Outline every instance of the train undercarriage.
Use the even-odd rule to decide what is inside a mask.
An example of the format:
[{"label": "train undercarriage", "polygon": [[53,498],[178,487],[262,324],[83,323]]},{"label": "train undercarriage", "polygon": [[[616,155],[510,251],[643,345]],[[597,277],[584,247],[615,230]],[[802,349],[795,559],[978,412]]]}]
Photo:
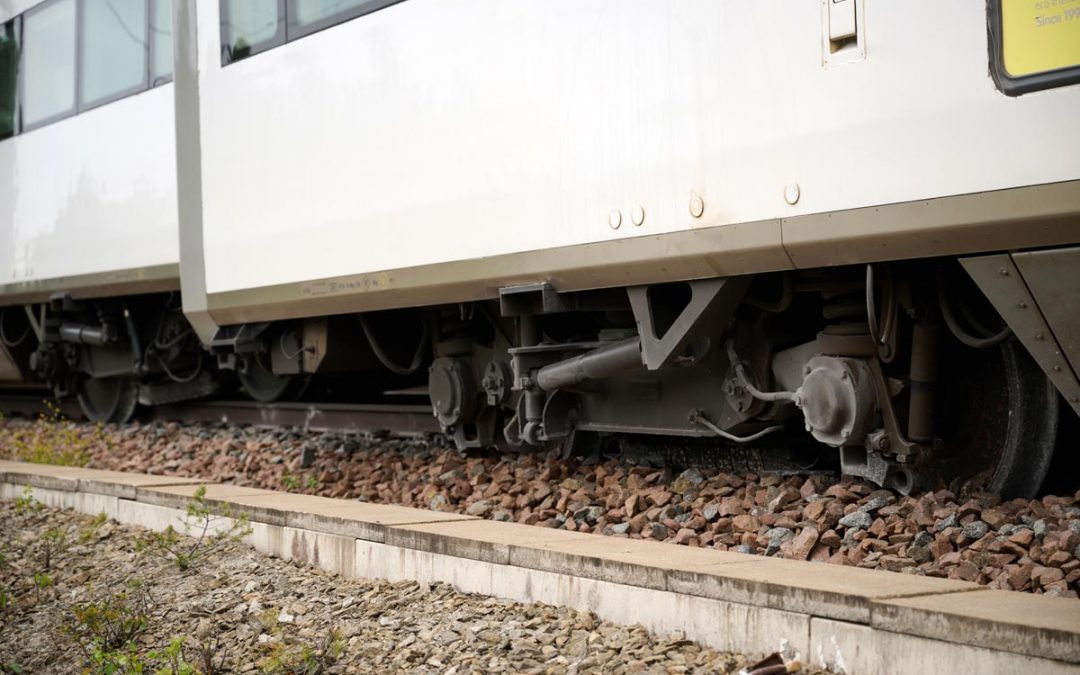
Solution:
[{"label": "train undercarriage", "polygon": [[0,325],[8,361],[49,385],[59,397],[76,397],[89,420],[125,422],[138,407],[228,394],[239,389],[260,402],[308,396],[373,402],[389,391],[426,391],[440,427],[460,450],[494,447],[510,452],[561,449],[568,454],[585,452],[599,443],[661,439],[719,455],[741,448],[772,448],[786,454],[796,468],[825,464],[905,493],[959,479],[1002,495],[1034,495],[1051,463],[1062,406],[1057,391],[955,260],[932,260],[712,279],[563,293],[545,283],[503,288],[496,300],[224,327],[205,347],[188,326],[174,293],[105,300],[77,300],[57,295],[48,304],[5,309]]}]

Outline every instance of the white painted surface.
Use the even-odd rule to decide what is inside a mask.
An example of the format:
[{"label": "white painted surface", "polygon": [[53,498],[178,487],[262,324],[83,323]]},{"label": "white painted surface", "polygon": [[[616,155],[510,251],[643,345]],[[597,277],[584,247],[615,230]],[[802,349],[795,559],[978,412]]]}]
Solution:
[{"label": "white painted surface", "polygon": [[177,218],[173,94],[169,83],[8,139],[0,141],[0,285],[66,276],[117,271],[179,262]]},{"label": "white painted surface", "polygon": [[[1080,153],[1063,151],[1080,105],[1080,85],[1010,99],[996,90],[989,76],[984,1],[864,0],[865,59],[823,67],[823,6],[820,0],[672,0],[547,0],[409,0],[221,68],[216,2],[200,6],[199,42],[206,281],[210,293],[671,231],[1061,181],[1080,177]],[[609,214],[617,208],[627,215],[638,206],[647,214],[643,226],[609,227]],[[688,211],[692,190],[705,200],[705,216],[695,220]],[[784,189],[793,182],[801,187],[796,205],[785,202]]]},{"label": "white painted surface", "polygon": [[40,4],[45,0],[0,0],[0,22],[4,22],[22,13],[36,5]]}]

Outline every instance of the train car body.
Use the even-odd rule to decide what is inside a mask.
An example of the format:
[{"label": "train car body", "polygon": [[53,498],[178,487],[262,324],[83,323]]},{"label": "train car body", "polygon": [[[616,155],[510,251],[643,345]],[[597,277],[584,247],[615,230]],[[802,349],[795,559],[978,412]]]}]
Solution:
[{"label": "train car body", "polygon": [[179,258],[176,207],[174,130],[168,3],[126,2],[114,16],[105,4],[75,0],[9,0],[0,5],[0,22],[5,28],[4,67],[19,72],[0,105],[6,129],[0,149],[0,303],[8,304],[44,298],[53,291],[100,295],[115,291],[118,283],[167,280],[178,288]]},{"label": "train car body", "polygon": [[[0,384],[48,381],[58,393],[93,398],[96,379],[160,369],[118,342],[153,340],[169,293],[179,291],[179,251],[172,67],[171,6],[168,0],[5,0],[0,3],[0,333]],[[104,398],[116,400],[120,392],[105,384]],[[123,409],[134,406],[135,391],[127,390]]]},{"label": "train car body", "polygon": [[[228,0],[172,3],[174,84],[155,77],[160,0],[124,0],[110,18],[104,0],[51,0],[19,11],[0,64],[34,64],[34,32],[79,36],[77,47],[49,51],[46,70],[71,75],[74,93],[52,87],[38,97],[51,114],[26,124],[32,72],[0,73],[0,97],[15,81],[15,136],[0,141],[4,234],[13,244],[0,258],[0,302],[24,311],[0,315],[1,368],[46,381],[59,395],[77,395],[90,419],[122,422],[136,407],[234,389],[263,402],[304,395],[383,402],[406,391],[426,395],[439,426],[458,447],[591,452],[675,444],[680,456],[719,456],[731,445],[751,446],[798,469],[824,462],[903,491],[951,480],[1002,494],[1033,494],[1048,470],[1062,416],[1080,402],[1080,156],[1070,133],[1080,106],[1080,15],[1065,2],[1049,8],[1008,0],[894,3],[886,0],[530,2],[526,0]],[[125,61],[131,34],[95,42],[121,14],[151,37]],[[154,269],[158,285],[114,284],[109,279],[145,278]],[[177,258],[183,308],[168,287]],[[33,338],[12,348],[9,329]]]},{"label": "train car body", "polygon": [[[317,13],[307,3],[266,0],[264,14],[239,17],[232,29],[215,2],[199,6],[197,38],[201,203],[185,228],[201,227],[201,260],[184,261],[203,266],[208,313],[221,325],[283,317],[496,297],[500,287],[543,280],[562,290],[1069,243],[1077,241],[1076,223],[1058,216],[1080,212],[1080,154],[1065,151],[1063,134],[1080,106],[1080,88],[1069,86],[1012,99],[990,77],[986,3],[851,1],[853,36],[831,41],[827,2],[526,2],[410,0],[313,32],[294,13],[311,11],[310,20],[348,19],[352,10]],[[229,61],[230,42],[258,42],[250,56]],[[241,34],[254,21],[263,33]]]}]

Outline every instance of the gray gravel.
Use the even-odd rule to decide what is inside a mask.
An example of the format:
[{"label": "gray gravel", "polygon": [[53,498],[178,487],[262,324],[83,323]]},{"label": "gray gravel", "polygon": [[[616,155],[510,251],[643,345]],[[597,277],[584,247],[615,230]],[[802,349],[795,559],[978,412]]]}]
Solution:
[{"label": "gray gravel", "polygon": [[[0,664],[17,664],[26,672],[74,673],[91,664],[71,633],[76,610],[122,593],[145,602],[146,629],[125,651],[157,668],[165,663],[148,655],[179,636],[183,658],[198,665],[200,653],[210,651],[218,673],[289,672],[361,673],[410,672],[451,673],[523,672],[546,673],[595,672],[651,673],[733,672],[761,657],[717,652],[676,636],[658,637],[639,627],[618,626],[584,612],[459,593],[445,584],[425,585],[344,579],[315,569],[258,554],[242,544],[228,542],[186,572],[138,545],[148,533],[72,513],[0,502],[1,588],[8,592],[9,607],[0,614]],[[35,591],[34,576],[45,572],[48,541],[63,541],[48,554],[49,587]],[[302,670],[305,657],[319,669]]]}]

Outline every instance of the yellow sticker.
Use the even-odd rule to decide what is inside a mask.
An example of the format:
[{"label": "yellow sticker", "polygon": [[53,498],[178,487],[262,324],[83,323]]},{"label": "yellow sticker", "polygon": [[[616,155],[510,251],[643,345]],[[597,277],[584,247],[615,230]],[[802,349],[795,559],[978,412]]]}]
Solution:
[{"label": "yellow sticker", "polygon": [[1004,66],[1009,76],[1016,78],[1080,65],[1080,0],[1001,0]]}]

